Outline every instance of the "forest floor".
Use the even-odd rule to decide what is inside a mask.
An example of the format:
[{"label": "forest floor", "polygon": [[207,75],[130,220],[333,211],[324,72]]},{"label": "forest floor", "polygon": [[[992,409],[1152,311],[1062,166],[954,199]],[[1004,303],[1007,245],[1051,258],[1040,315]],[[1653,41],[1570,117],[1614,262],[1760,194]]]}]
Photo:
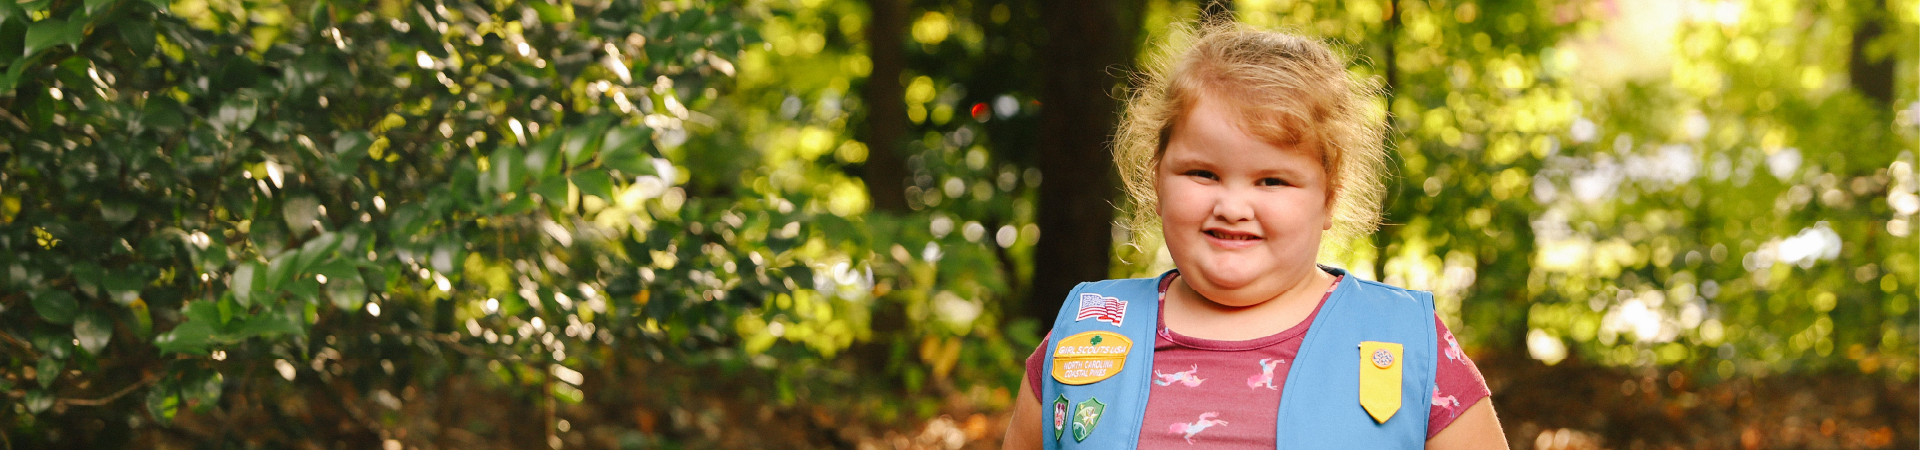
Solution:
[{"label": "forest floor", "polygon": [[[339,395],[353,389],[324,389],[310,385],[288,397],[256,402],[227,401],[225,407],[209,413],[182,412],[172,428],[146,430],[136,442],[147,448],[191,448],[238,433],[257,446],[298,448],[627,449],[997,449],[1007,425],[1013,386],[957,388],[943,381],[929,382],[923,394],[908,397],[844,386],[883,386],[894,382],[845,376],[875,371],[840,365],[819,379],[775,381],[763,371],[713,368],[696,369],[631,360],[590,372],[581,388],[589,400],[568,406],[466,375],[450,376],[431,391],[407,390],[386,402]],[[1682,371],[1601,367],[1570,360],[1551,367],[1530,359],[1489,357],[1476,360],[1486,378],[1511,447],[1518,450],[1663,449],[1910,449],[1920,447],[1920,384],[1855,373],[1746,377],[1701,384]],[[289,428],[309,431],[282,436]]]}]

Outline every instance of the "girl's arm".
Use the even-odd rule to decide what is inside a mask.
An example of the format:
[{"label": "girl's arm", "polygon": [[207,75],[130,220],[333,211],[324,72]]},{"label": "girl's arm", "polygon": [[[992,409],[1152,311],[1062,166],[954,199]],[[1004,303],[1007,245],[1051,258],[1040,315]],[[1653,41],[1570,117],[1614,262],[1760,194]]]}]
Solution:
[{"label": "girl's arm", "polygon": [[1023,375],[1008,428],[1003,440],[1003,450],[1038,450],[1042,448],[1041,436],[1042,432],[1040,419],[1041,405],[1031,392],[1027,377]]},{"label": "girl's arm", "polygon": [[[1508,449],[1509,447],[1489,398],[1482,398],[1467,409],[1445,428],[1432,438],[1428,440],[1425,448],[1429,450]],[[1034,408],[1039,408],[1035,403]]]}]

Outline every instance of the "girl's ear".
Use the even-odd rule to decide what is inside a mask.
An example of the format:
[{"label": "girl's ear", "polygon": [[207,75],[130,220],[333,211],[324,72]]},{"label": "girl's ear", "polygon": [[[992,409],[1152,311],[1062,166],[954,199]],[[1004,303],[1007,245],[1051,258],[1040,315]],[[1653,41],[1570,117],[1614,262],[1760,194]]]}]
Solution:
[{"label": "girl's ear", "polygon": [[1340,190],[1337,187],[1330,186],[1325,205],[1326,215],[1326,219],[1323,225],[1323,231],[1330,230],[1333,224],[1334,213],[1337,206],[1337,198]]}]

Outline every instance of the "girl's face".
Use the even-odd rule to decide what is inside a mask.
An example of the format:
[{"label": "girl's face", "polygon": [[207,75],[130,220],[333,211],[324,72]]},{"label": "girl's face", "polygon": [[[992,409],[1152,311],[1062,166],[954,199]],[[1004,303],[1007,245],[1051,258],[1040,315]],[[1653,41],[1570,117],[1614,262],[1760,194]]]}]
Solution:
[{"label": "girl's face", "polygon": [[1311,281],[1323,232],[1331,227],[1327,179],[1318,157],[1305,148],[1272,145],[1241,130],[1234,115],[1220,103],[1203,95],[1174,131],[1156,169],[1155,182],[1164,236],[1171,256],[1187,284],[1212,302],[1235,307],[1253,306]]}]

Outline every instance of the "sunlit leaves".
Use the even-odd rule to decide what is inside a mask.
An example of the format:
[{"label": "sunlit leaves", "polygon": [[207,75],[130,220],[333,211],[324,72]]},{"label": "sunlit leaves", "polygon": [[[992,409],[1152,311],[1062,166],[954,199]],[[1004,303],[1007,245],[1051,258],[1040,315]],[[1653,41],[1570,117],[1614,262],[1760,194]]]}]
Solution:
[{"label": "sunlit leaves", "polygon": [[[1574,338],[1594,359],[1613,364],[1698,364],[1714,366],[1714,376],[1853,366],[1864,372],[1911,376],[1912,359],[1876,356],[1873,349],[1910,348],[1912,343],[1847,330],[1910,329],[1913,325],[1882,309],[1888,293],[1860,283],[1876,279],[1889,261],[1912,259],[1911,246],[1880,232],[1888,211],[1869,199],[1886,191],[1888,170],[1911,156],[1887,149],[1910,147],[1911,135],[1895,139],[1884,115],[1865,107],[1830,70],[1850,56],[1826,38],[1781,39],[1777,31],[1799,20],[1847,24],[1850,14],[1804,15],[1791,12],[1818,6],[1777,1],[1764,5],[1726,4],[1686,13],[1671,30],[1674,42],[1655,40],[1646,45],[1674,55],[1671,71],[1632,74],[1624,85],[1585,69],[1575,76],[1603,86],[1578,93],[1589,117],[1575,119],[1563,156],[1550,156],[1535,184],[1534,197],[1549,207],[1534,223],[1545,280],[1532,281],[1543,302],[1566,301],[1605,316],[1603,332],[1591,339],[1562,323],[1536,321],[1536,326]],[[1574,42],[1563,53],[1566,65],[1608,70],[1602,55]],[[1577,306],[1570,317],[1585,324]],[[1593,265],[1561,263],[1585,260]]]},{"label": "sunlit leaves", "polygon": [[[692,132],[682,123],[712,120],[698,111],[710,77],[732,76],[737,52],[756,33],[742,28],[727,5],[453,3],[416,8],[385,1],[364,11],[344,4],[180,2],[175,16],[162,4],[92,0],[49,18],[46,3],[0,4],[0,95],[5,215],[0,228],[0,271],[27,315],[0,330],[30,340],[37,355],[0,370],[37,366],[50,393],[76,388],[58,383],[69,360],[90,369],[78,387],[122,384],[125,372],[161,376],[148,397],[151,417],[166,421],[184,404],[215,408],[223,377],[206,366],[234,355],[386,351],[364,322],[428,334],[469,318],[492,334],[486,351],[566,359],[595,355],[584,348],[629,338],[636,311],[617,312],[597,289],[628,270],[634,289],[666,290],[681,298],[709,287],[682,280],[725,278],[722,287],[743,292],[790,289],[795,284],[774,267],[797,265],[795,255],[761,249],[766,217],[709,206],[684,209],[686,173],[659,151],[685,144]],[[677,274],[639,277],[627,254],[644,260],[657,250],[675,253]],[[505,306],[474,316],[438,306],[477,296],[508,300]],[[544,325],[505,341],[492,331],[543,321]],[[324,378],[391,374],[378,369],[323,373]],[[634,224],[675,233],[624,233]],[[691,312],[724,321],[728,310]],[[422,342],[414,348],[437,355],[445,349]],[[135,339],[114,338],[123,321]]]}]

